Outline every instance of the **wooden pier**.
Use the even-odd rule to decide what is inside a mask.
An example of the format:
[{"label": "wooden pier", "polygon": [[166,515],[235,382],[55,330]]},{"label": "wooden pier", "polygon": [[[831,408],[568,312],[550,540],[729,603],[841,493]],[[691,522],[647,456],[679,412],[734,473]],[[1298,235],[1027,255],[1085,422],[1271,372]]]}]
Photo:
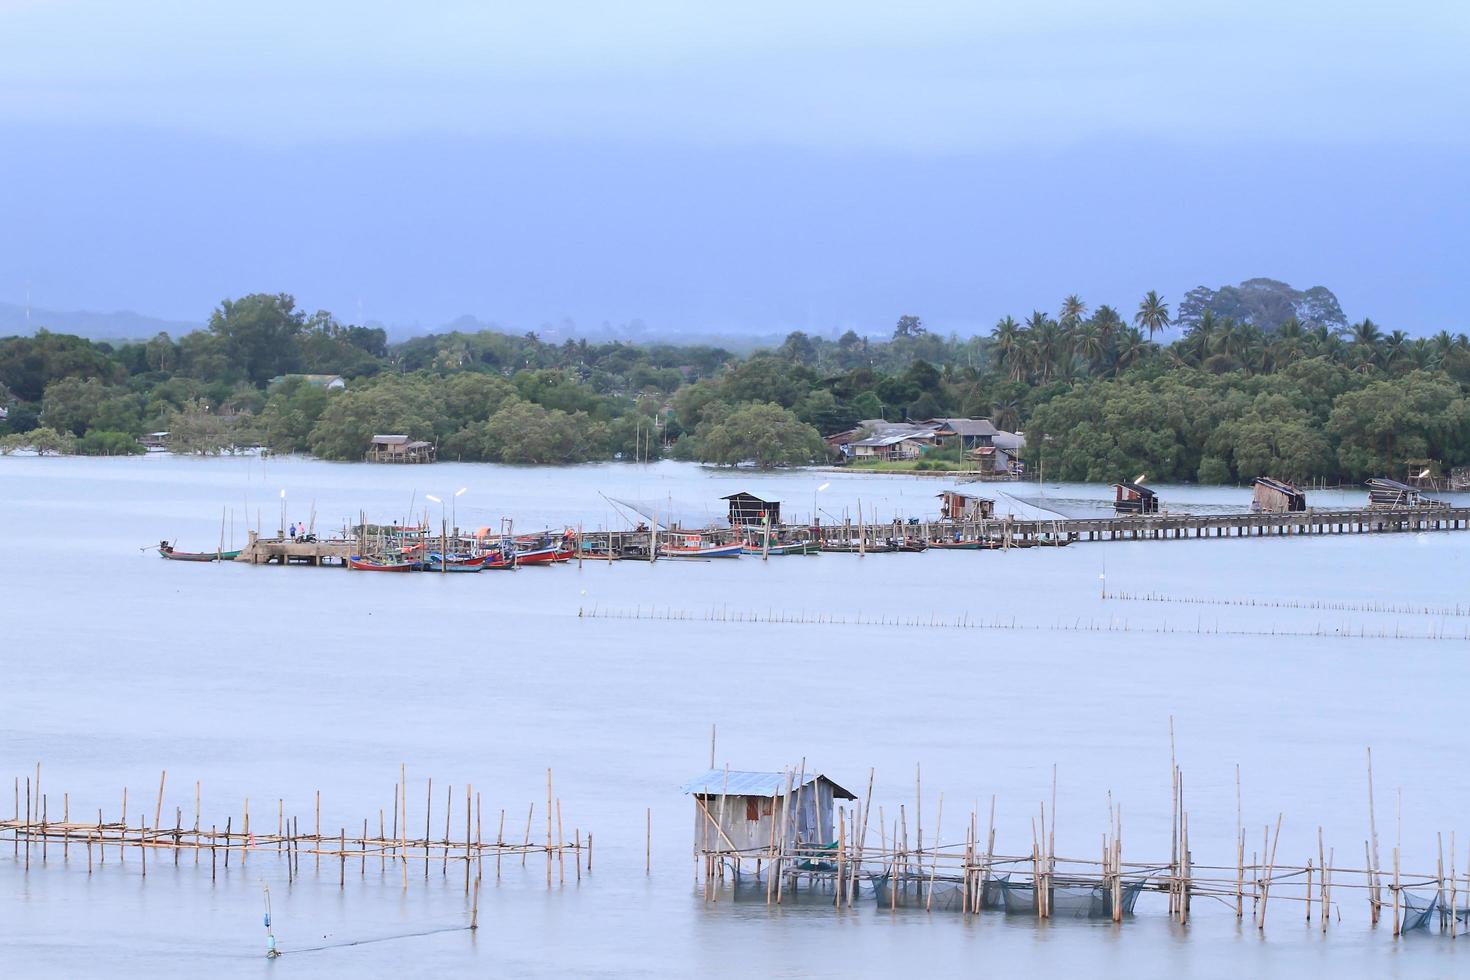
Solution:
[{"label": "wooden pier", "polygon": [[[1023,519],[1003,517],[963,520],[900,518],[887,521],[849,520],[815,526],[787,523],[764,527],[730,527],[611,530],[564,529],[541,532],[547,539],[574,542],[573,561],[658,560],[675,537],[699,533],[709,544],[748,543],[750,557],[763,557],[775,546],[806,543],[815,551],[865,555],[933,550],[1007,550],[1012,548],[1057,547],[1083,542],[1292,537],[1470,531],[1470,507],[1446,507],[1319,509],[1280,513],[1205,514],[1173,512],[1081,518]],[[235,560],[251,564],[297,564],[347,567],[347,557],[373,550],[374,543],[355,530],[343,530],[340,536],[310,540],[260,536],[254,530]],[[469,553],[479,544],[461,529],[442,528],[437,535],[426,528],[404,529],[396,539],[423,552]]]}]

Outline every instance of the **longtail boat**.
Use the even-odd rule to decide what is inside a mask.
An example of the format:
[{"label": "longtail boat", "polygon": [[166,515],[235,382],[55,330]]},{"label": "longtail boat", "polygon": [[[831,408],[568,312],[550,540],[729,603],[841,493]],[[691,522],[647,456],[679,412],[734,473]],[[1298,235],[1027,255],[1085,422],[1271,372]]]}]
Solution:
[{"label": "longtail boat", "polygon": [[485,561],[483,565],[483,570],[511,570],[517,566],[519,555],[514,549],[497,549],[484,553]]},{"label": "longtail boat", "polygon": [[761,541],[747,539],[742,548],[744,554],[757,556],[767,554],[771,556],[820,555],[820,547],[816,541],[809,540],[790,542],[772,542],[767,552]]},{"label": "longtail boat", "polygon": [[929,542],[929,548],[941,550],[982,550],[987,546],[978,540],[957,540],[934,539]]},{"label": "longtail boat", "polygon": [[480,572],[485,565],[488,555],[471,556],[455,555],[444,556],[438,553],[430,552],[424,566],[424,570],[436,572]]},{"label": "longtail boat", "polygon": [[240,550],[210,552],[211,553],[199,553],[181,552],[174,549],[172,545],[165,541],[160,543],[157,550],[161,557],[168,560],[179,561],[199,562],[232,561],[240,555]]},{"label": "longtail boat", "polygon": [[518,552],[513,560],[516,565],[533,565],[559,563],[568,561],[575,555],[574,548],[555,545],[551,545]]},{"label": "longtail boat", "polygon": [[744,546],[739,543],[727,544],[706,544],[701,535],[679,535],[672,541],[659,545],[659,557],[671,558],[694,559],[739,558]]},{"label": "longtail boat", "polygon": [[399,572],[408,572],[418,570],[422,567],[422,562],[411,560],[386,561],[358,556],[350,556],[347,562],[352,569],[362,571]]}]

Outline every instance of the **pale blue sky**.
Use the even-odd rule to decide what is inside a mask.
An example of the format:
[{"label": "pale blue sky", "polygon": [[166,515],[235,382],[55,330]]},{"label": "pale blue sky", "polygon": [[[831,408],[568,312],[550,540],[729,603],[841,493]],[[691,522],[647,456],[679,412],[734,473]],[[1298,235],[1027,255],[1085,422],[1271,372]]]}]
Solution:
[{"label": "pale blue sky", "polygon": [[1335,289],[1348,312],[1414,331],[1468,328],[1456,288],[1466,261],[1470,130],[1470,8],[1463,4],[1183,3],[619,3],[0,3],[0,300],[18,301],[29,281],[36,306],[136,311],[199,320],[219,298],[259,289],[292,291],[309,307],[428,327],[465,312],[521,330],[569,317],[586,326],[639,318],[663,329],[886,329],[901,312],[920,313],[937,328],[973,329],[1079,290],[1090,302],[1130,306],[1150,287],[1177,299],[1188,287],[1266,275]]}]

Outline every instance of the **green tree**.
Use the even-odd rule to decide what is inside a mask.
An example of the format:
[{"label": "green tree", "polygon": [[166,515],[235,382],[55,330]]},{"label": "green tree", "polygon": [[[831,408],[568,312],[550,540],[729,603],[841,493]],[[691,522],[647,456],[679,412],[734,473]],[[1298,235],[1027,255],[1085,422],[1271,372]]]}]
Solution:
[{"label": "green tree", "polygon": [[41,421],[42,425],[58,431],[63,431],[79,436],[88,428],[108,394],[106,387],[96,378],[82,379],[75,377],[67,377],[47,385],[42,402]]},{"label": "green tree", "polygon": [[1149,340],[1151,341],[1155,333],[1168,327],[1170,323],[1169,307],[1156,291],[1150,290],[1143,298],[1134,317],[1134,324],[1140,328],[1147,330]]},{"label": "green tree", "polygon": [[817,430],[802,422],[790,411],[772,403],[758,403],[739,407],[698,435],[698,460],[730,466],[749,461],[762,469],[782,465],[805,465],[827,458],[827,448]]},{"label": "green tree", "polygon": [[251,294],[236,300],[224,300],[210,317],[208,330],[222,342],[224,354],[232,367],[253,383],[261,384],[275,376],[295,372],[299,359],[299,342],[306,320],[289,294]]}]

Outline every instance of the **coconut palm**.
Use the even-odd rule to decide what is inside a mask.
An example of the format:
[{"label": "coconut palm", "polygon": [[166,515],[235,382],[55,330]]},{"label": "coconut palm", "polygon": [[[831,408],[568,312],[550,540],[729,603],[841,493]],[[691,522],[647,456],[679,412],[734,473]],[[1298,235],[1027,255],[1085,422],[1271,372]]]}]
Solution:
[{"label": "coconut palm", "polygon": [[1058,318],[1062,324],[1068,326],[1075,326],[1085,314],[1087,307],[1086,303],[1076,294],[1070,294],[1063,300]]},{"label": "coconut palm", "polygon": [[1142,300],[1134,317],[1134,324],[1141,328],[1147,329],[1150,342],[1157,331],[1167,328],[1171,324],[1168,306],[1155,290],[1150,290]]},{"label": "coconut palm", "polygon": [[997,322],[992,334],[999,360],[1003,365],[1007,363],[1016,345],[1021,327],[1011,316],[1007,316]]}]

